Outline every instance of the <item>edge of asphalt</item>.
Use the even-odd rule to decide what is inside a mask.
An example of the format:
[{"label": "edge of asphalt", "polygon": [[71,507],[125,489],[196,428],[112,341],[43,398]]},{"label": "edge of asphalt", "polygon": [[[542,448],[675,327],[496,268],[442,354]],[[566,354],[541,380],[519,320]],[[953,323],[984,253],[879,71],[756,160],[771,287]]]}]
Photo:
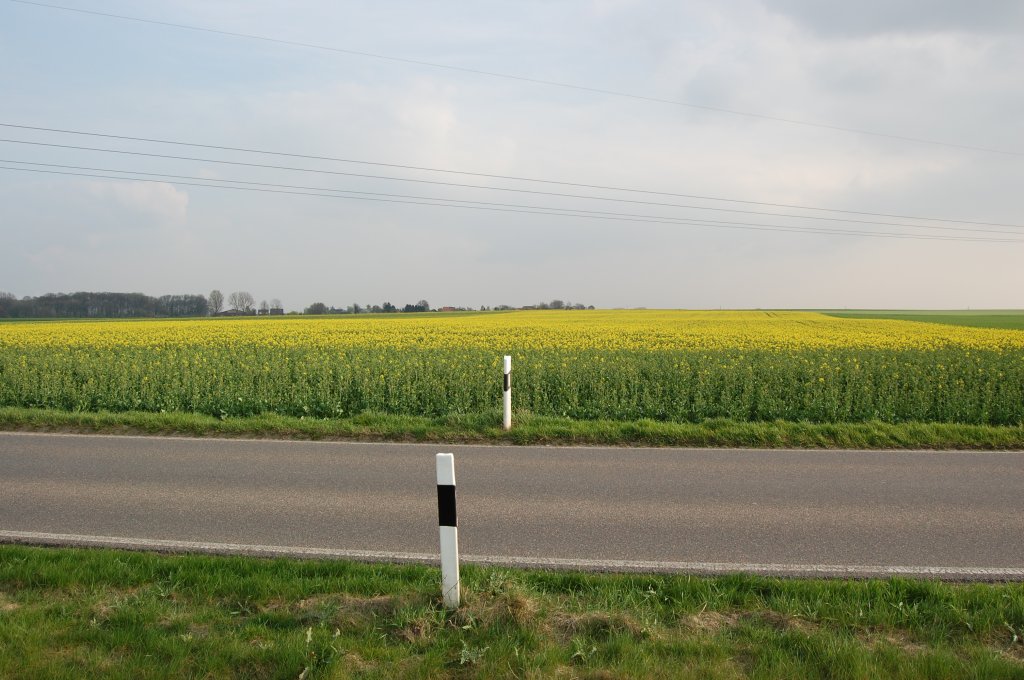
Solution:
[{"label": "edge of asphalt", "polygon": [[382,440],[330,439],[312,440],[251,436],[208,436],[120,433],[92,433],[78,432],[0,430],[0,436],[89,438],[94,439],[133,439],[210,442],[247,442],[297,444],[328,446],[346,445],[357,446],[458,448],[494,448],[592,450],[612,450],[660,452],[687,451],[786,453],[908,453],[945,454],[997,453],[1002,454],[1024,454],[1024,449],[938,449],[922,448],[918,449],[852,448],[785,448],[666,446],[598,444],[525,444],[502,442],[465,442],[453,443],[426,441],[386,441]]},{"label": "edge of asphalt", "polygon": [[[995,582],[1024,581],[1024,568],[989,567],[983,568],[927,566],[795,564],[776,564],[574,559],[529,556],[461,555],[461,562],[483,566],[500,566],[514,568],[629,573],[687,574],[701,576],[719,576],[731,574],[746,574],[770,577],[817,579],[866,579],[904,577],[959,582]],[[223,543],[0,530],[0,543],[50,547],[102,548],[177,554],[193,554],[322,560],[348,560],[364,562],[407,563],[439,565],[439,554],[413,553]]]}]

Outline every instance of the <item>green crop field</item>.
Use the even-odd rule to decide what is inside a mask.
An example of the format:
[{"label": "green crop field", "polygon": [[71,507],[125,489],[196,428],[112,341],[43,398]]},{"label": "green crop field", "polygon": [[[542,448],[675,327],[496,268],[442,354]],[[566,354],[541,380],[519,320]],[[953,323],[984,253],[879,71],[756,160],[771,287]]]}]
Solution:
[{"label": "green crop field", "polygon": [[826,310],[827,315],[841,318],[862,319],[884,319],[914,321],[986,328],[1024,330],[1024,310],[914,310]]}]

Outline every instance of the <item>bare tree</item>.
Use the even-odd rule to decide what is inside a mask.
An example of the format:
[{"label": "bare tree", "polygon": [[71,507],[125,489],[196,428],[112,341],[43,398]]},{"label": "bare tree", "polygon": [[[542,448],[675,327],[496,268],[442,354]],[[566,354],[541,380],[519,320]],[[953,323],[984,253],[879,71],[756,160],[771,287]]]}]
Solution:
[{"label": "bare tree", "polygon": [[223,295],[219,290],[215,289],[210,292],[208,299],[208,306],[210,315],[216,315],[222,312],[224,300]]},{"label": "bare tree", "polygon": [[266,300],[262,300],[259,306],[259,310],[261,314],[265,315],[269,314],[270,305]]},{"label": "bare tree", "polygon": [[228,303],[232,309],[242,312],[252,312],[255,302],[253,297],[249,292],[243,291],[235,291],[230,294],[228,298]]},{"label": "bare tree", "polygon": [[271,300],[270,305],[272,309],[282,309],[282,303],[280,299],[275,298]]}]

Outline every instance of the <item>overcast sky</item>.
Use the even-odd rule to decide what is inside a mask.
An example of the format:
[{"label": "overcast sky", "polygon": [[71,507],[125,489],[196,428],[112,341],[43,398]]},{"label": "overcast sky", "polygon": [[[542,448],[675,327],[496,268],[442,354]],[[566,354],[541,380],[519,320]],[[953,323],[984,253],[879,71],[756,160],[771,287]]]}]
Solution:
[{"label": "overcast sky", "polygon": [[[53,0],[66,6],[581,86],[752,114],[748,116],[329,51],[51,9],[0,0],[0,122],[670,193],[1024,226],[1024,4],[1016,0],[863,0],[857,3],[811,0],[442,2],[194,0],[177,1]],[[556,298],[603,307],[730,308],[1024,308],[1024,244],[883,238],[558,216],[198,187],[162,177],[147,182],[0,170],[0,289],[20,296],[81,290],[140,291],[151,295],[243,290],[298,310],[317,300],[332,305],[428,300],[432,305],[523,305]],[[194,157],[205,160],[178,160],[0,142],[0,166],[69,171],[25,162],[527,206],[536,213],[558,208],[756,225],[956,237],[1024,239],[1024,227],[928,222],[934,229],[801,219],[231,165],[216,160],[694,206],[893,222],[902,220],[235,152],[0,127],[4,139]],[[876,132],[889,137],[774,121],[770,117]]]}]

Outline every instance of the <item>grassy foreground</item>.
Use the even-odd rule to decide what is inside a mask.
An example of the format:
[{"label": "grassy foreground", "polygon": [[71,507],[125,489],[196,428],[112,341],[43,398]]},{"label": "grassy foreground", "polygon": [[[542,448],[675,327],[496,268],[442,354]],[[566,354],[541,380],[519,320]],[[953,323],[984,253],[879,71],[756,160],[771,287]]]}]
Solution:
[{"label": "grassy foreground", "polygon": [[1024,426],[992,426],[934,423],[854,423],[740,422],[716,418],[702,423],[677,423],[646,420],[627,422],[607,420],[586,420],[517,414],[512,432],[504,432],[500,427],[500,412],[492,412],[431,418],[368,413],[349,418],[325,419],[288,417],[275,414],[221,419],[200,414],[131,412],[70,412],[47,409],[0,407],[0,430],[19,431],[241,437],[331,440],[409,441],[460,443],[712,447],[888,449],[951,449],[1024,450]]},{"label": "grassy foreground", "polygon": [[267,678],[733,678],[1024,678],[1024,584],[958,585],[897,579],[886,581],[791,581],[745,576],[718,577],[607,575],[465,567],[463,607],[447,614],[439,604],[439,570],[430,567],[193,556],[173,556],[100,550],[0,546],[0,678],[149,678],[212,677]]}]

